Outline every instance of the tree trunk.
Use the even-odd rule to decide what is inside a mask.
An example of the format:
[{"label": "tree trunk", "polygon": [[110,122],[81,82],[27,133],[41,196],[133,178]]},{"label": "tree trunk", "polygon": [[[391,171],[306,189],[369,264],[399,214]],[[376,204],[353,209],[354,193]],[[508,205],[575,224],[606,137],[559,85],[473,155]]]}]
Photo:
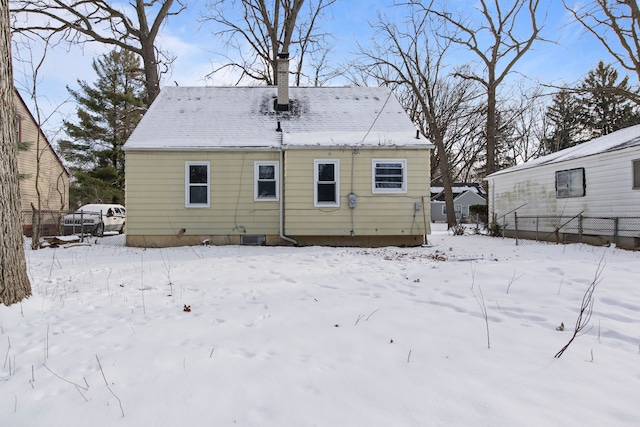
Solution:
[{"label": "tree trunk", "polygon": [[488,92],[487,103],[487,113],[486,136],[486,160],[485,177],[495,172],[497,170],[495,156],[496,150],[496,137],[497,133],[496,124],[496,85],[490,78],[487,88]]},{"label": "tree trunk", "polygon": [[0,244],[0,302],[6,305],[14,304],[31,295],[31,285],[27,274],[23,240],[21,227],[19,191],[19,174],[17,166],[17,146],[15,126],[15,113],[13,101],[13,78],[10,40],[8,0],[0,0],[0,201],[0,224],[2,228]]}]

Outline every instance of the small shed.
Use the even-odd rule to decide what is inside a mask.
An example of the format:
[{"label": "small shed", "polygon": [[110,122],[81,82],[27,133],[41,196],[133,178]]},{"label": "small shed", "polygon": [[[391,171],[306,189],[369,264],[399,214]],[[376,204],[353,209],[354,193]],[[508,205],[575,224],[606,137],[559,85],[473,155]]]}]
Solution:
[{"label": "small shed", "polygon": [[420,245],[429,231],[430,208],[421,204],[429,194],[430,158],[431,143],[420,134],[389,88],[351,87],[261,87],[167,87],[163,89],[125,145],[126,167],[127,246],[156,247],[202,244],[283,244],[351,246]]},{"label": "small shed", "polygon": [[497,224],[508,234],[512,234],[517,230],[521,237],[527,236],[547,240],[586,241],[605,244],[613,242],[626,247],[640,247],[640,125],[636,125],[492,174],[487,177],[489,188],[489,213]]}]

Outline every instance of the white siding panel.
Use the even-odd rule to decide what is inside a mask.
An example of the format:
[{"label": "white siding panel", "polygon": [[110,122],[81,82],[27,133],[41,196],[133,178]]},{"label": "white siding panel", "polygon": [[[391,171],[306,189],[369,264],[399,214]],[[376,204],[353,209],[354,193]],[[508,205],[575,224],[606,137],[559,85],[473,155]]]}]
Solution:
[{"label": "white siding panel", "polygon": [[[490,178],[490,213],[496,213],[498,217],[504,215],[517,208],[518,215],[553,215],[572,216],[583,212],[584,216],[600,217],[623,216],[640,216],[640,191],[632,189],[632,160],[640,158],[640,148],[634,147],[628,149],[587,157],[550,165],[545,165],[504,174]],[[586,191],[584,197],[557,198],[555,190],[555,172],[573,168],[584,168]]]}]

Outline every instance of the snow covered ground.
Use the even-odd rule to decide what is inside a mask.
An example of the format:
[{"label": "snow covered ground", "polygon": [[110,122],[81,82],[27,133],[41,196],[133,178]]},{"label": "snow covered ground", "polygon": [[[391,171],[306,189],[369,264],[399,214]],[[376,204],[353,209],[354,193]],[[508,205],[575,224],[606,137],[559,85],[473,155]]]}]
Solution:
[{"label": "snow covered ground", "polygon": [[[640,253],[612,248],[550,244],[473,235],[449,236],[442,228],[430,236],[431,247],[366,249],[314,247],[189,247],[148,250],[124,247],[122,236],[105,237],[90,246],[26,251],[34,295],[21,304],[0,308],[0,426],[376,426],[589,426],[638,425],[640,421]],[[559,359],[553,356],[570,340],[585,292],[598,275],[590,329],[574,341]]]}]

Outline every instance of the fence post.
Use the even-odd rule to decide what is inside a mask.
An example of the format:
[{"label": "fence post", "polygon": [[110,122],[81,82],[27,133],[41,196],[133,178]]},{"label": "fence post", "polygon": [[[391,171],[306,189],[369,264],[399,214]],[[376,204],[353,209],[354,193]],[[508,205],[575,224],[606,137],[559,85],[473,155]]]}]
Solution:
[{"label": "fence post", "polygon": [[582,243],[583,229],[583,216],[581,215],[579,215],[578,220],[578,233],[579,243]]},{"label": "fence post", "polygon": [[619,224],[619,217],[615,217],[614,220],[614,243],[617,247],[618,246],[618,242]]},{"label": "fence post", "polygon": [[539,235],[538,237],[539,227],[539,217],[537,217],[535,218],[536,228],[536,232],[535,237],[536,241],[539,241]]},{"label": "fence post", "polygon": [[515,231],[515,241],[517,247],[518,245],[518,223],[517,212],[514,212]]}]

